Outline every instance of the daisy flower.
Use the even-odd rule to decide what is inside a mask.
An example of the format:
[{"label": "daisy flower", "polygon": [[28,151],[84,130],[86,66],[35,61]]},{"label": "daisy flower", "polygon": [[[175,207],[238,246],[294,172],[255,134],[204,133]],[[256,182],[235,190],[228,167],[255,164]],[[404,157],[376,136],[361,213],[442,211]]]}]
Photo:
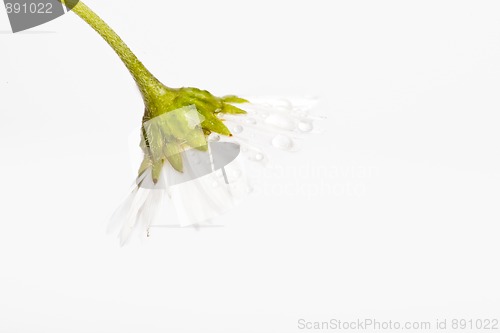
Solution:
[{"label": "daisy flower", "polygon": [[171,88],[164,85],[148,70],[123,41],[102,19],[81,1],[59,0],[89,25],[112,47],[125,65],[134,79],[143,98],[145,109],[140,134],[140,146],[143,156],[136,180],[130,194],[111,219],[110,230],[119,230],[121,244],[125,243],[134,232],[148,230],[155,220],[167,220],[172,214],[167,211],[169,204],[176,210],[180,226],[206,224],[236,204],[252,190],[244,174],[244,161],[248,160],[264,164],[268,159],[266,149],[270,148],[291,151],[297,150],[301,138],[315,129],[313,123],[316,118],[309,113],[316,101],[309,99],[282,99],[243,98],[235,95],[218,97],[205,90],[191,87]]}]

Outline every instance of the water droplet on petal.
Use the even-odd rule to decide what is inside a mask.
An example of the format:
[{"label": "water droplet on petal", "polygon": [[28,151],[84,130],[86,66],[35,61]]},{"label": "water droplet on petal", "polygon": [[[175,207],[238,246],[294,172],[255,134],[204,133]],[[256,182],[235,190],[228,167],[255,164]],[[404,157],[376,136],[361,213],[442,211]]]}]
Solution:
[{"label": "water droplet on petal", "polygon": [[282,98],[278,98],[280,99],[276,99],[271,102],[271,105],[276,108],[289,109],[290,109],[294,106],[292,104],[289,100]]},{"label": "water droplet on petal", "polygon": [[296,127],[295,120],[294,122],[293,118],[289,117],[283,115],[273,114],[266,119],[266,123],[282,129],[289,130],[294,130]]},{"label": "water droplet on petal", "polygon": [[267,118],[269,115],[269,113],[264,111],[265,112],[261,112],[260,115],[262,118]]},{"label": "water droplet on petal", "polygon": [[292,149],[294,144],[292,140],[288,137],[284,135],[277,135],[272,141],[272,145],[277,148],[283,150],[290,150]]},{"label": "water droplet on petal", "polygon": [[299,130],[303,132],[310,132],[313,128],[313,124],[309,121],[300,121],[298,125]]},{"label": "water droplet on petal", "polygon": [[232,131],[233,133],[237,134],[243,132],[244,128],[240,125],[238,125],[234,127]]},{"label": "water droplet on petal", "polygon": [[247,120],[246,120],[248,124],[252,124],[252,125],[256,124],[256,120],[253,118],[247,118]]},{"label": "water droplet on petal", "polygon": [[209,139],[208,137],[209,141],[216,142],[220,141],[221,138],[220,135],[213,133],[211,135],[210,133]]},{"label": "water droplet on petal", "polygon": [[264,159],[264,155],[260,153],[256,153],[254,157],[256,161],[262,161]]}]

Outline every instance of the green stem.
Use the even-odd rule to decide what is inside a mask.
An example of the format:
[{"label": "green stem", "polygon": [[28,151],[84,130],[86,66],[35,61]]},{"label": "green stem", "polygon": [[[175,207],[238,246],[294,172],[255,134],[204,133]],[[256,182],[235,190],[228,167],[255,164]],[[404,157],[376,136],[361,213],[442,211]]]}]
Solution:
[{"label": "green stem", "polygon": [[[169,89],[162,84],[142,63],[119,36],[115,32],[110,26],[106,23],[93,11],[81,1],[80,0],[71,10],[82,19],[90,26],[110,45],[120,58],[130,72],[138,86],[147,108],[151,106],[154,108],[155,101],[157,97],[167,94]],[[65,0],[58,0],[64,4]],[[71,2],[66,0],[66,3]]]}]

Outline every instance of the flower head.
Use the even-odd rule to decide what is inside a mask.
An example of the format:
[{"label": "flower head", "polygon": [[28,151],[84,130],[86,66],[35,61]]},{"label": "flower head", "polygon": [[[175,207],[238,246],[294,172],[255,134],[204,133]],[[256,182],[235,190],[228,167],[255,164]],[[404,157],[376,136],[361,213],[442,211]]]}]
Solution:
[{"label": "flower head", "polygon": [[294,103],[282,100],[275,101],[252,99],[248,100],[235,96],[216,97],[207,91],[196,88],[170,88],[161,83],[142,63],[115,32],[96,14],[81,1],[60,0],[95,30],[113,48],[133,77],[144,100],[145,108],[141,129],[140,146],[143,152],[143,159],[131,194],[113,217],[112,225],[121,226],[120,237],[123,243],[140,224],[148,229],[165,205],[165,199],[170,198],[175,205],[181,225],[198,224],[220,215],[250,191],[239,165],[243,151],[252,161],[261,162],[266,161],[265,150],[267,146],[290,151],[297,148],[295,140],[312,129],[312,119],[307,113],[310,103]]},{"label": "flower head", "polygon": [[[313,131],[315,121],[320,119],[309,112],[317,102],[311,99],[275,99],[250,98],[243,103],[238,103],[239,113],[216,112],[216,117],[232,135],[223,135],[219,132],[208,133],[203,126],[204,117],[194,104],[167,112],[162,115],[149,120],[143,124],[141,146],[144,156],[137,179],[129,196],[113,216],[111,224],[115,230],[119,228],[121,242],[125,243],[134,232],[147,229],[152,225],[163,225],[173,221],[181,226],[213,224],[216,218],[226,212],[250,193],[252,188],[245,171],[247,163],[266,164],[274,150],[294,151],[299,149],[300,140]],[[166,212],[168,206],[172,208],[178,213],[176,217]],[[160,156],[156,166],[152,156]],[[146,138],[150,139],[149,146],[146,146]]]}]

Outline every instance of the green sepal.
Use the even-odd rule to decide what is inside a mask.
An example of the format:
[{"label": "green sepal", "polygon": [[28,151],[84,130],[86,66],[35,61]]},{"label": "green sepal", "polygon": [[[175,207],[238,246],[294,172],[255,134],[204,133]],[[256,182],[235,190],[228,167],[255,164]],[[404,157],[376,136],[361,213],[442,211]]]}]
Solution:
[{"label": "green sepal", "polygon": [[183,166],[182,153],[181,155],[182,149],[178,142],[173,141],[171,142],[166,142],[165,145],[164,149],[166,158],[174,169],[179,172],[183,172]]},{"label": "green sepal", "polygon": [[221,113],[230,114],[247,114],[247,112],[241,109],[230,104],[224,104],[224,105],[221,111],[220,111]]},{"label": "green sepal", "polygon": [[230,131],[221,120],[211,113],[202,111],[200,112],[205,118],[205,119],[202,123],[203,128],[216,133],[227,136],[232,136],[232,133]]},{"label": "green sepal", "polygon": [[139,176],[140,176],[152,166],[152,163],[150,158],[148,157],[150,156],[145,155],[142,162],[138,172]]},{"label": "green sepal", "polygon": [[[178,141],[182,143],[184,142],[193,147],[204,146],[207,144],[205,136],[203,130],[200,126],[190,127],[189,122],[187,118],[182,116],[178,117],[177,116],[173,117],[169,117],[169,121],[162,124],[162,127],[167,128],[168,136],[172,136]],[[197,112],[200,113],[197,108]]]},{"label": "green sepal", "polygon": [[164,160],[161,160],[154,163],[153,162],[152,169],[152,179],[154,184],[156,184],[158,181],[160,177],[164,162]]},{"label": "green sepal", "polygon": [[247,100],[234,95],[229,95],[221,98],[224,103],[249,103],[249,101]]}]

